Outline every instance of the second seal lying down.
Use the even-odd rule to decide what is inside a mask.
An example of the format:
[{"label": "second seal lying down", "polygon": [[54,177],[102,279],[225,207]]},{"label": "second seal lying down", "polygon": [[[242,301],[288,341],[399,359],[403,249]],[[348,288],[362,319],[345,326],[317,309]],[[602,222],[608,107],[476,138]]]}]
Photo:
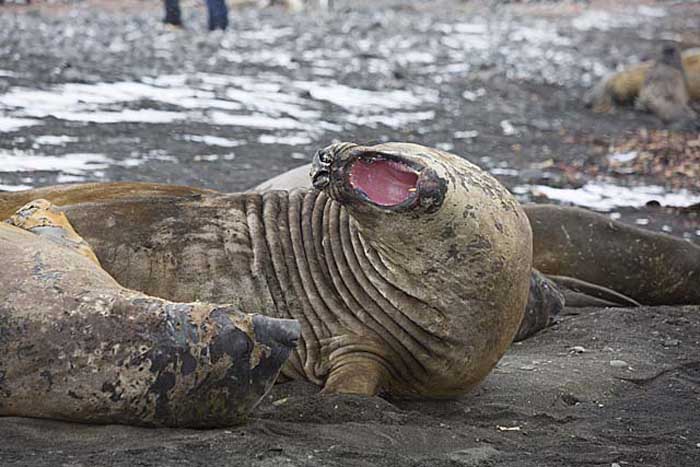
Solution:
[{"label": "second seal lying down", "polygon": [[205,303],[174,303],[122,287],[100,267],[92,251],[74,231],[61,213],[55,212],[47,200],[38,200],[24,206],[7,223],[0,223],[0,259],[4,267],[0,280],[0,415],[38,417],[97,423],[113,423],[161,426],[216,427],[239,423],[272,386],[299,335],[299,323],[256,315],[244,315],[230,306]]},{"label": "second seal lying down", "polygon": [[462,395],[487,375],[509,346],[522,319],[528,295],[532,248],[530,224],[515,198],[491,176],[458,156],[415,145],[393,144],[368,147],[340,143],[316,154],[312,182],[319,190],[274,191],[263,194],[224,194],[184,188],[131,184],[113,184],[60,187],[0,196],[0,215],[28,197],[45,198],[61,207],[80,235],[91,245],[104,268],[124,286],[170,300],[230,303],[244,312],[261,312],[301,321],[301,342],[282,371],[288,377],[306,379],[322,386],[326,392],[438,397]]}]

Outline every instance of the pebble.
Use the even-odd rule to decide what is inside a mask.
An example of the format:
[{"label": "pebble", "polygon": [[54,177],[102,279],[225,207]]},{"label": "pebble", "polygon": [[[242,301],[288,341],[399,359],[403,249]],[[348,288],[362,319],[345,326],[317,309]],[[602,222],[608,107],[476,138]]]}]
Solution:
[{"label": "pebble", "polygon": [[497,425],[497,429],[500,431],[521,431],[521,427],[519,426],[515,426],[509,427],[505,426]]},{"label": "pebble", "polygon": [[628,363],[622,360],[611,360],[609,363],[611,367],[620,368],[627,367],[628,365]]},{"label": "pebble", "polygon": [[589,351],[582,346],[574,346],[569,348],[569,349],[571,352],[580,353],[584,353]]}]

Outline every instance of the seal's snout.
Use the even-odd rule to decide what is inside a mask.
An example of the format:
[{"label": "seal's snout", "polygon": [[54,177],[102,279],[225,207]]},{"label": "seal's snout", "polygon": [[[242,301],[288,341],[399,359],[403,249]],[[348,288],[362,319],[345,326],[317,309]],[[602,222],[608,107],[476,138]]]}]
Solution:
[{"label": "seal's snout", "polygon": [[300,337],[301,333],[301,328],[300,324],[297,320],[289,319],[282,319],[272,318],[261,315],[256,315],[253,319],[254,327],[256,336],[259,341],[268,345],[275,343],[290,349],[295,348]]},{"label": "seal's snout", "polygon": [[314,156],[310,175],[312,180],[313,187],[318,190],[323,190],[329,185],[331,180],[330,173],[331,165],[333,158],[331,151],[327,148],[318,151]]}]

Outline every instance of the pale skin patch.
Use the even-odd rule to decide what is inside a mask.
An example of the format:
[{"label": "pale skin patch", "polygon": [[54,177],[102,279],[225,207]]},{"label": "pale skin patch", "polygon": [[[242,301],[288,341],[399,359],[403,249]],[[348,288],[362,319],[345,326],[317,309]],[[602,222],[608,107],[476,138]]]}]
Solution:
[{"label": "pale skin patch", "polygon": [[263,358],[269,357],[271,353],[271,349],[267,346],[258,342],[255,335],[252,315],[246,315],[239,318],[236,316],[232,315],[231,319],[235,326],[246,334],[250,339],[254,346],[251,352],[249,363],[250,368],[253,369],[257,367]]},{"label": "pale skin patch", "polygon": [[9,224],[36,234],[68,248],[91,260],[97,265],[101,267],[100,263],[92,249],[88,244],[73,228],[64,213],[58,211],[51,202],[44,199],[37,199],[26,204],[6,221]]}]

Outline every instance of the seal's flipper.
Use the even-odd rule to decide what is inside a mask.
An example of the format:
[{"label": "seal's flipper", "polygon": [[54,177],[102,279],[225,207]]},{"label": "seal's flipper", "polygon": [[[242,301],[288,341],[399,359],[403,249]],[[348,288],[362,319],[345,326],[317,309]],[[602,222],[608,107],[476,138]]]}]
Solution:
[{"label": "seal's flipper", "polygon": [[366,337],[349,334],[326,339],[322,343],[322,354],[326,356],[328,375],[322,390],[323,394],[352,394],[368,396],[374,396],[387,389],[386,385],[390,379],[389,362],[382,356],[387,350],[379,341]]},{"label": "seal's flipper", "polygon": [[575,307],[600,306],[635,307],[642,305],[633,299],[615,291],[605,287],[567,276],[548,275],[547,277],[559,286],[564,295],[567,306]]},{"label": "seal's flipper", "polygon": [[26,204],[18,210],[5,222],[9,224],[36,234],[62,246],[75,251],[100,266],[99,261],[90,246],[75,230],[68,220],[64,213],[60,212],[48,201],[44,199],[37,199]]},{"label": "seal's flipper", "polygon": [[555,323],[567,301],[564,295],[553,281],[549,279],[538,271],[533,269],[530,280],[530,289],[527,306],[522,321],[513,341],[519,341],[531,336],[537,332]]},{"label": "seal's flipper", "polygon": [[58,419],[91,423],[114,423],[152,426],[217,427],[240,423],[271,387],[300,335],[298,322],[242,313],[233,307],[199,302],[178,304],[121,287],[108,273],[73,248],[61,246],[41,236],[6,223],[0,223],[0,263],[7,266],[0,276],[0,326],[3,332],[0,341],[0,416],[20,416]]}]

